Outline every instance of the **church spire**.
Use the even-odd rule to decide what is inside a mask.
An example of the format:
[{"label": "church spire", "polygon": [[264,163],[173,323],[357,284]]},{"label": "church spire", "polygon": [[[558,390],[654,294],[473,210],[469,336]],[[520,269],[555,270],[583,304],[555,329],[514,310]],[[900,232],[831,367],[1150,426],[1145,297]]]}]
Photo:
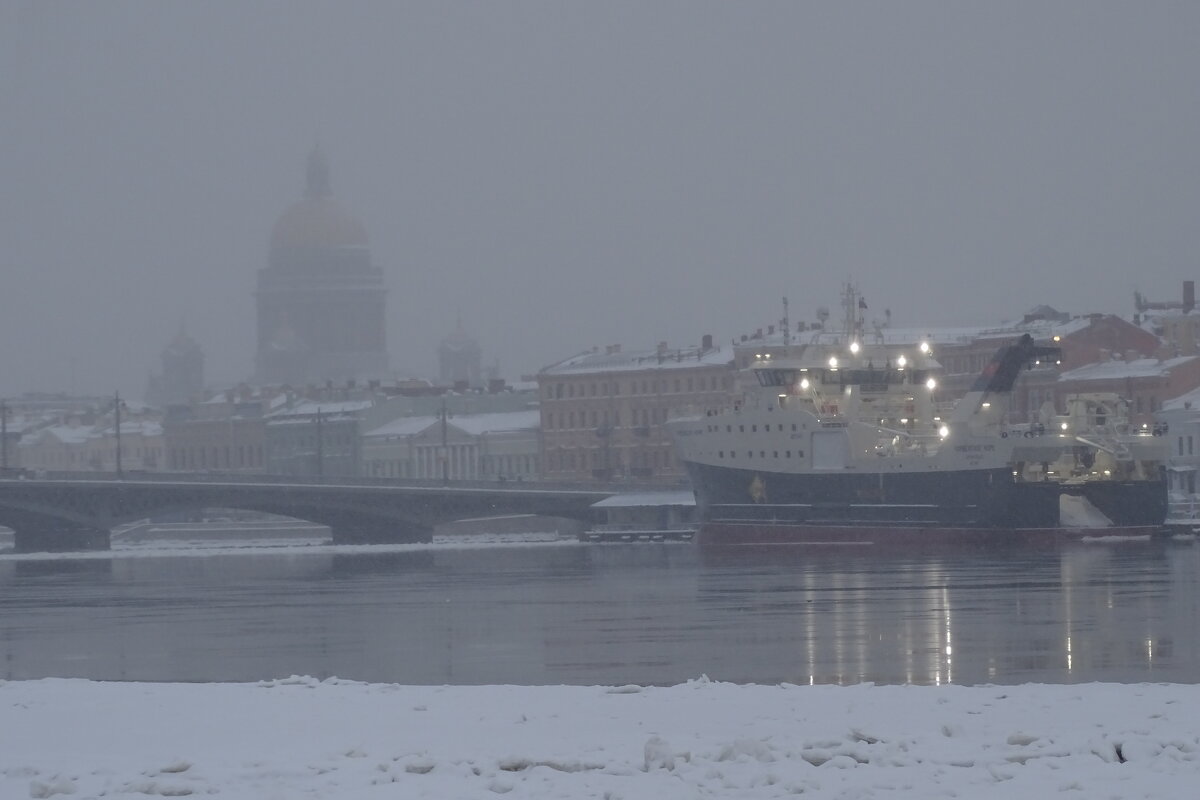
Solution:
[{"label": "church spire", "polygon": [[322,149],[318,143],[311,152],[308,159],[306,197],[313,199],[332,196],[332,194],[328,161]]}]

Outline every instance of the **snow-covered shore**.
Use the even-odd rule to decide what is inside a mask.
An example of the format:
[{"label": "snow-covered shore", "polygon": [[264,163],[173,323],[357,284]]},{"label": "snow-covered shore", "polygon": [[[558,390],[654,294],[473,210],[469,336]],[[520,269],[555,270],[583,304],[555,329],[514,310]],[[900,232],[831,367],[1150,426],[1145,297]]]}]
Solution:
[{"label": "snow-covered shore", "polygon": [[698,679],[673,687],[462,686],[427,687],[294,678],[255,684],[106,683],[53,679],[0,683],[0,798],[214,795],[229,800],[494,797],[663,799],[700,797],[969,798],[1005,797],[1174,798],[1194,796],[1200,775],[1200,686],[1152,684],[1027,685],[998,687],[832,686],[745,686]]}]

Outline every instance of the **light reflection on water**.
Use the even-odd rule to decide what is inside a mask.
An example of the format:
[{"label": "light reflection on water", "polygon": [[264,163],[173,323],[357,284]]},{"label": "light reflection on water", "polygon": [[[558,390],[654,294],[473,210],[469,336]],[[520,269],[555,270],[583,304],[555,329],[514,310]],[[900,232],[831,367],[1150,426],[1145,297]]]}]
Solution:
[{"label": "light reflection on water", "polygon": [[1096,543],[1040,551],[882,554],[863,548],[789,548],[705,550],[690,544],[583,545],[574,543],[490,543],[473,546],[379,547],[272,546],[168,553],[143,548],[79,558],[0,557],[0,677],[14,679],[54,676],[136,680],[237,681],[301,674],[420,684],[467,683],[573,684],[676,683],[699,675],[740,682],[958,684],[1108,681],[1200,681],[1200,648],[1196,631],[1198,546],[1173,543]]}]

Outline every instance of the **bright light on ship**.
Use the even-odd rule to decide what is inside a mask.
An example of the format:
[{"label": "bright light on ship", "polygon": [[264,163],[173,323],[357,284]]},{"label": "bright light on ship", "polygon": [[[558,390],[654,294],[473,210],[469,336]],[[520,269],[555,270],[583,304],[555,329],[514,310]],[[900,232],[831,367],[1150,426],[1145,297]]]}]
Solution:
[{"label": "bright light on ship", "polygon": [[936,386],[936,381],[932,377],[927,380],[926,385],[929,390],[933,390]]},{"label": "bright light on ship", "polygon": [[829,366],[836,369],[838,364],[838,360],[836,356],[831,356],[829,359]]},{"label": "bright light on ship", "polygon": [[1066,431],[1068,428],[1068,424],[1067,422],[1063,422],[1062,424],[1061,422],[1061,430]]},{"label": "bright light on ship", "polygon": [[944,425],[939,428],[939,436],[943,438],[947,437],[949,433],[949,428]]},{"label": "bright light on ship", "polygon": [[799,385],[802,390],[807,390],[810,385],[808,378],[802,378]]},{"label": "bright light on ship", "polygon": [[897,363],[900,368],[904,368],[906,366],[907,360],[905,356],[902,354],[897,358]]},{"label": "bright light on ship", "polygon": [[849,348],[851,353],[856,354],[860,351],[860,344],[856,341],[851,341]]},{"label": "bright light on ship", "polygon": [[930,348],[928,342],[922,341],[919,346],[920,351],[925,354],[929,354]]}]

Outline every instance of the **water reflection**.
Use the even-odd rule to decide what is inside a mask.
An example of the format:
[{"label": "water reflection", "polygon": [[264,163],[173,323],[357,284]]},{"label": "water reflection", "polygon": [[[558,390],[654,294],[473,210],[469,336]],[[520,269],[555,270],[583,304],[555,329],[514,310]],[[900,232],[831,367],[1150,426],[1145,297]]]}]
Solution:
[{"label": "water reflection", "polygon": [[252,680],[296,673],[412,683],[675,683],[701,674],[738,682],[959,684],[1087,681],[1200,680],[1200,655],[1194,621],[1198,598],[1196,546],[1142,543],[1135,545],[1079,545],[1053,551],[878,554],[866,549],[741,548],[727,553],[674,544],[513,546],[397,551],[303,548],[245,555],[0,562],[0,658],[6,678],[29,678],[50,675],[147,680]]}]

